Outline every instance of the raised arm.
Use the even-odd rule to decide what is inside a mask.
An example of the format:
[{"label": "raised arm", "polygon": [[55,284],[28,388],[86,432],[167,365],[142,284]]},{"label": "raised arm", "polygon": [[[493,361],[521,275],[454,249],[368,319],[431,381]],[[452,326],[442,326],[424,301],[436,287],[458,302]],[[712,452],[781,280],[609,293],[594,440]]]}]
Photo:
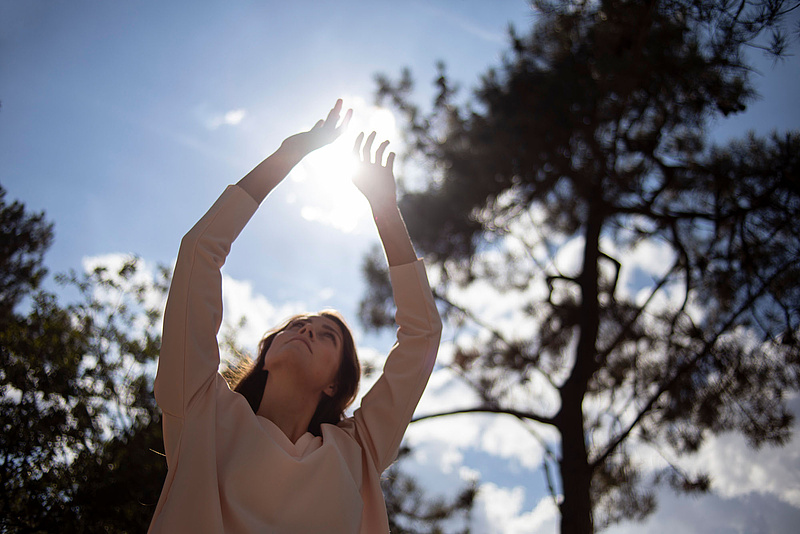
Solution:
[{"label": "raised arm", "polygon": [[219,352],[216,337],[222,319],[221,270],[233,242],[257,209],[257,204],[243,190],[230,185],[209,210],[182,239],[170,287],[164,317],[162,341],[155,385],[155,397],[164,415],[165,441],[169,458],[171,436],[166,432],[170,418],[184,419],[191,404],[198,392],[207,390],[215,375],[219,364]]},{"label": "raised arm", "polygon": [[347,126],[352,115],[352,109],[348,110],[341,124],[337,127],[343,104],[340,98],[324,120],[319,120],[311,130],[296,134],[284,140],[278,150],[258,165],[236,184],[243,189],[259,204],[286,176],[289,172],[300,160],[311,152],[336,140]]},{"label": "raised arm", "polygon": [[375,133],[368,137],[362,149],[363,134],[356,140],[355,151],[361,162],[354,182],[365,196],[370,204],[388,262],[396,307],[397,339],[385,363],[382,375],[362,400],[361,406],[354,415],[357,437],[369,453],[378,472],[383,471],[394,461],[403,436],[433,369],[440,339],[441,323],[427,279],[423,263],[417,257],[397,205],[395,180],[392,169],[395,155],[390,152],[384,165],[382,158],[389,142],[382,143],[377,150],[373,161],[370,156]]},{"label": "raised arm", "polygon": [[382,157],[390,141],[384,141],[377,149],[374,160],[370,156],[376,133],[371,133],[361,148],[364,137],[363,131],[357,138],[354,149],[355,156],[360,159],[361,164],[353,181],[369,202],[384,250],[390,267],[411,263],[418,260],[397,204],[396,181],[393,172],[395,153],[390,151],[384,166]]},{"label": "raised arm", "polygon": [[229,252],[231,245],[268,193],[283,180],[294,165],[310,152],[335,140],[346,125],[351,113],[347,113],[341,125],[337,127],[342,105],[340,99],[324,120],[320,120],[311,130],[287,138],[278,150],[258,165],[235,186],[229,186],[219,199],[182,240],[165,310],[162,344],[155,386],[156,399],[165,415],[182,419],[196,395],[207,387],[215,377],[219,362],[219,352],[216,338],[222,318],[221,269]]}]

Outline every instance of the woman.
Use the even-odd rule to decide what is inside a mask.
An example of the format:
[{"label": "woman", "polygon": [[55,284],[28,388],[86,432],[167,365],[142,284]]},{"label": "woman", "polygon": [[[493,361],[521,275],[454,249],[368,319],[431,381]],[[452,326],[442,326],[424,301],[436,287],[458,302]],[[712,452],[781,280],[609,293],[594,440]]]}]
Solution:
[{"label": "woman", "polygon": [[[403,435],[432,370],[442,327],[421,262],[417,258],[397,206],[392,152],[382,164],[387,142],[381,143],[372,161],[371,150],[375,135],[357,137],[355,149],[361,160],[354,182],[370,204],[388,261],[397,309],[398,339],[386,362],[383,373],[351,418],[343,418],[344,406],[354,397],[358,379],[358,365],[349,331],[336,314],[326,313],[296,317],[263,340],[253,369],[234,393],[218,373],[219,353],[216,337],[222,317],[220,270],[234,240],[267,195],[305,155],[335,140],[346,126],[353,111],[348,111],[338,128],[342,104],[340,99],[326,117],[310,130],[287,138],[278,150],[225,192],[182,240],[166,308],[155,395],[163,414],[164,444],[169,469],[151,526],[150,533],[209,532],[224,533],[388,533],[388,523],[379,481],[380,473],[394,461]],[[355,370],[355,382],[346,369]]]}]

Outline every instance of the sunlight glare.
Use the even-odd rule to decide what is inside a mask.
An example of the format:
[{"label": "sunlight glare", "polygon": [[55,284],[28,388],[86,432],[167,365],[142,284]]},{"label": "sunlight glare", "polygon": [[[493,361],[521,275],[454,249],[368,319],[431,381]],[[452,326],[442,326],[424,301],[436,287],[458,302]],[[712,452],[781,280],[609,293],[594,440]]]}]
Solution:
[{"label": "sunlight glare", "polygon": [[353,116],[348,128],[336,142],[309,155],[292,171],[292,180],[299,185],[297,201],[300,205],[301,216],[307,220],[320,222],[350,234],[362,223],[372,222],[368,204],[351,180],[358,164],[352,150],[357,136],[362,131],[367,135],[374,130],[378,133],[372,151],[386,138],[391,142],[384,156],[384,162],[390,151],[398,152],[399,146],[395,118],[391,110],[368,104],[362,97],[345,97],[342,116],[348,108],[353,108]]}]

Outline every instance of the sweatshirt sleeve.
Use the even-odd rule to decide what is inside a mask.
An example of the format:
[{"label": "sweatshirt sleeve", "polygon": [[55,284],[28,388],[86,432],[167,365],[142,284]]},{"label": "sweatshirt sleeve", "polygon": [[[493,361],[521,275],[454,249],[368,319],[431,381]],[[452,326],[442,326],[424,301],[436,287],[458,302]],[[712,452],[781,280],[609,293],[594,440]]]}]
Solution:
[{"label": "sweatshirt sleeve", "polygon": [[222,316],[221,268],[224,264],[232,243],[256,211],[258,204],[241,188],[231,184],[209,210],[182,239],[169,292],[164,316],[162,342],[154,390],[156,399],[165,416],[183,419],[196,396],[207,389],[213,382],[219,366],[219,351],[216,336],[220,327]]},{"label": "sweatshirt sleeve", "polygon": [[354,414],[356,430],[362,445],[370,456],[379,473],[386,469],[395,459],[405,432],[433,369],[441,336],[441,321],[431,292],[422,259],[413,263],[389,268],[396,308],[397,340],[387,358],[382,375],[362,400],[360,408]]}]

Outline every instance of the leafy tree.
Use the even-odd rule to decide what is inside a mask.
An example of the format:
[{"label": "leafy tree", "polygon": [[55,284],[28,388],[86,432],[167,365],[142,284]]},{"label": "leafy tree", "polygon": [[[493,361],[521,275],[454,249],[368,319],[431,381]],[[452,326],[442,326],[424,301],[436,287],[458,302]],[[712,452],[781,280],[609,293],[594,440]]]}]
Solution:
[{"label": "leafy tree", "polygon": [[[709,435],[729,431],[742,432],[753,446],[786,443],[793,420],[784,400],[799,387],[800,354],[797,342],[800,302],[800,133],[793,132],[760,138],[753,135],[722,147],[707,147],[706,133],[713,118],[743,111],[755,94],[743,48],[756,47],[781,54],[788,42],[781,29],[783,20],[799,3],[707,0],[598,1],[594,2],[535,2],[537,21],[527,37],[511,31],[511,49],[499,68],[487,71],[471,98],[461,101],[441,66],[433,106],[427,113],[412,101],[413,83],[407,70],[395,81],[379,75],[378,100],[388,100],[405,116],[407,139],[414,159],[432,179],[407,189],[401,203],[410,231],[436,273],[435,293],[457,331],[453,369],[477,391],[482,404],[455,413],[494,412],[557,430],[560,449],[546,454],[545,473],[560,473],[550,484],[561,513],[561,532],[588,533],[619,521],[643,519],[656,508],[653,483],[664,481],[683,492],[710,490],[709,476],[670,465],[650,480],[636,461],[645,444],[671,459],[697,450]],[[360,309],[365,324],[385,326],[391,301],[374,255],[366,260],[365,275],[371,288]],[[485,318],[465,302],[466,290],[494,291],[517,325]],[[647,271],[633,263],[633,254],[644,250],[660,252],[664,265]],[[563,267],[568,248],[581,250],[576,269]]]},{"label": "leafy tree", "polygon": [[3,298],[0,302],[0,319],[4,324],[10,317],[13,310],[25,295],[38,287],[47,271],[41,265],[44,252],[52,242],[52,225],[45,222],[43,214],[27,214],[22,204],[16,201],[9,205],[5,202],[6,190],[0,186],[0,255],[0,294]]},{"label": "leafy tree", "polygon": [[[5,190],[0,190],[0,262],[3,268],[0,283],[0,349],[0,531],[7,532],[54,532],[72,528],[72,532],[143,531],[154,511],[141,503],[155,503],[166,471],[163,459],[149,450],[159,438],[160,427],[151,390],[153,363],[160,345],[160,308],[166,286],[166,273],[163,269],[159,281],[143,277],[140,262],[133,258],[112,271],[102,266],[84,275],[71,274],[57,278],[60,283],[77,291],[80,299],[72,305],[60,305],[56,295],[42,288],[44,276],[43,255],[52,240],[52,227],[41,214],[28,214],[20,202],[5,204]],[[127,466],[125,479],[118,474],[120,464]],[[142,429],[154,429],[148,434],[141,434]],[[101,510],[101,504],[114,506]]]}]

